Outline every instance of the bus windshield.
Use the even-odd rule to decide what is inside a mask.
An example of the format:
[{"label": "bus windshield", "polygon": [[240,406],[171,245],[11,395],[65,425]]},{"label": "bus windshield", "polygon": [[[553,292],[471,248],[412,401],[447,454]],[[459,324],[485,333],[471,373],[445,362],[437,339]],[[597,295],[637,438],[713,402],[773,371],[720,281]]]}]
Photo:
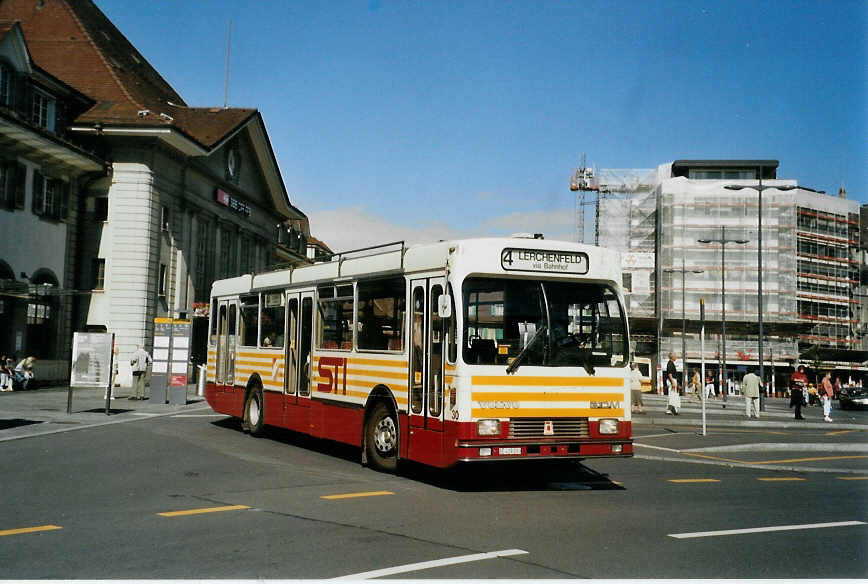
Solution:
[{"label": "bus windshield", "polygon": [[512,373],[521,366],[583,367],[592,374],[595,366],[625,367],[628,357],[626,318],[613,288],[598,283],[521,280],[493,278],[468,278],[463,285],[463,357],[466,363],[473,365],[509,365],[508,372]]}]

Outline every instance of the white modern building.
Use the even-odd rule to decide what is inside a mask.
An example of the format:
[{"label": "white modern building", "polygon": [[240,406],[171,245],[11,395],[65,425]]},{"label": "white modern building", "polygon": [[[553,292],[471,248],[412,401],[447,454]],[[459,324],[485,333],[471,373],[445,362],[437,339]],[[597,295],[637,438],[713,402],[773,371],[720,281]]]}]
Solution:
[{"label": "white modern building", "polygon": [[[636,350],[664,364],[670,352],[684,358],[691,372],[703,359],[708,367],[719,370],[725,360],[728,372],[740,378],[746,367],[759,365],[759,288],[761,279],[764,365],[768,379],[775,370],[779,379],[799,361],[840,372],[861,372],[868,355],[860,350],[858,303],[854,298],[858,283],[859,203],[799,186],[795,180],[777,178],[778,160],[679,160],[649,172],[643,187],[625,196],[600,197],[598,244],[622,250],[625,286],[629,289],[631,331],[639,340]],[[705,301],[706,340],[703,353],[700,347],[700,299]],[[762,187],[762,233],[758,224],[760,183]],[[758,253],[762,241],[761,272]]]}]

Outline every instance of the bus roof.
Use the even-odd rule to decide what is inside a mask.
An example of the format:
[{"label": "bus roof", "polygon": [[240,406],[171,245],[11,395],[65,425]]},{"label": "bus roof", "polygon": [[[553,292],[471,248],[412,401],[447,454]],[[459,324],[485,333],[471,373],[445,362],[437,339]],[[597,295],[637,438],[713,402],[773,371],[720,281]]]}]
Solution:
[{"label": "bus roof", "polygon": [[[581,269],[574,261],[584,261],[587,278],[621,283],[620,257],[617,251],[572,242],[516,237],[504,238],[481,238],[454,240],[406,246],[401,242],[340,253],[328,261],[215,281],[212,287],[212,297],[244,293],[248,291],[354,278],[399,273],[409,274],[444,269],[449,265],[450,270],[471,273],[505,274],[559,278],[576,274],[568,270]],[[516,258],[526,256],[523,252],[542,259],[534,264],[531,259],[523,259],[518,263],[504,264],[504,253],[509,250],[519,252]],[[566,264],[550,264],[545,260],[552,257],[566,261]]]}]

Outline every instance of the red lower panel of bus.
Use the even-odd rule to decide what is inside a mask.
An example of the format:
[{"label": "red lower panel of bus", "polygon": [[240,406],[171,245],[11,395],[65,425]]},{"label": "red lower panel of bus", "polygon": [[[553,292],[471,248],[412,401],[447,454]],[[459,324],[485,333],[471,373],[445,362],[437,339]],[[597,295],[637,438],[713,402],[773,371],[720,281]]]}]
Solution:
[{"label": "red lower panel of bus", "polygon": [[[547,438],[536,440],[508,439],[509,425],[505,422],[500,436],[480,437],[475,434],[475,423],[444,422],[432,427],[411,426],[407,414],[399,415],[401,457],[436,467],[446,467],[460,461],[610,457],[632,456],[631,422],[621,422],[620,434],[613,436],[599,435],[597,422],[589,422],[589,437],[579,439],[559,438]],[[287,397],[277,392],[264,392],[266,424],[356,446],[361,445],[364,410],[360,407],[348,407],[330,402],[305,398]],[[205,394],[207,401],[216,412],[240,418],[243,414],[245,392],[243,388],[229,387],[207,384]]]}]

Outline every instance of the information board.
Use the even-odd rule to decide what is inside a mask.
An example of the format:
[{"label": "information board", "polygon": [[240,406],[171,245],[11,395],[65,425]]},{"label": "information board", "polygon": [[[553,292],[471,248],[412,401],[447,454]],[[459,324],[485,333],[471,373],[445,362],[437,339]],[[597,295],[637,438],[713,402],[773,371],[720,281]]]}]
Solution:
[{"label": "information board", "polygon": [[97,333],[75,332],[73,340],[72,362],[70,376],[70,386],[74,387],[103,388],[108,388],[112,380],[113,362],[113,343],[114,335],[110,333]]},{"label": "information board", "polygon": [[188,363],[190,354],[190,336],[193,323],[188,319],[155,318],[153,358],[150,400],[154,403],[169,403],[179,405],[186,404]]}]

